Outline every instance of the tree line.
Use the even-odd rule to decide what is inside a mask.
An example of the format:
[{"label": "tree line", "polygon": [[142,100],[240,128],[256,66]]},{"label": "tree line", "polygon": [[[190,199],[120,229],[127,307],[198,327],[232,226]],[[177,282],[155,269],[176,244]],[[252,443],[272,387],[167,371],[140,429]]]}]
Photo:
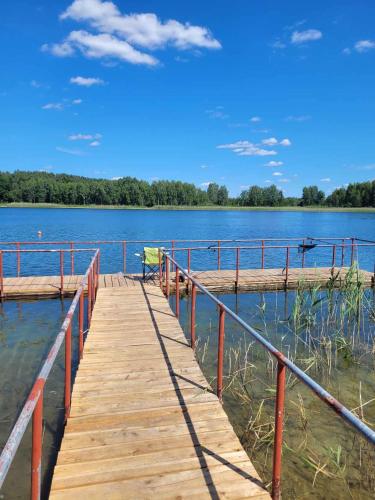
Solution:
[{"label": "tree line", "polygon": [[197,187],[193,184],[179,181],[167,181],[161,180],[149,182],[131,177],[125,177],[113,180],[89,178],[64,174],[55,174],[44,172],[34,172],[17,171],[13,172],[0,172],[0,202],[6,203],[15,202],[48,203],[70,205],[121,205],[150,207],[155,206],[207,206],[211,205],[226,206],[319,206],[342,207],[375,207],[375,181],[349,184],[346,188],[337,188],[328,197],[316,186],[308,186],[303,188],[301,197],[285,197],[283,193],[277,186],[273,185],[264,188],[254,185],[241,192],[240,197],[230,198],[226,186],[210,183],[206,190]]}]

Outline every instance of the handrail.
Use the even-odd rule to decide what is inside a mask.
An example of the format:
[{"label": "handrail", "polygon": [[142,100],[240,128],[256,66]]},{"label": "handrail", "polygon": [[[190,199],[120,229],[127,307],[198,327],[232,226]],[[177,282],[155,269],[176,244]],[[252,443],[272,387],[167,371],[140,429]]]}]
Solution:
[{"label": "handrail", "polygon": [[42,366],[25,403],[20,413],[0,456],[0,489],[3,484],[17,451],[30,419],[32,418],[32,453],[31,476],[31,498],[35,500],[41,497],[41,474],[42,440],[43,398],[44,387],[63,342],[65,339],[65,389],[64,393],[65,409],[65,423],[69,415],[71,402],[72,358],[71,354],[72,324],[73,316],[79,304],[79,338],[79,360],[83,356],[84,316],[84,291],[87,283],[88,292],[87,313],[87,324],[90,325],[92,310],[95,302],[98,286],[100,249],[97,249],[84,275],[59,332]]},{"label": "handrail", "polygon": [[[375,431],[372,430],[321,386],[276,348],[259,333],[210,292],[193,276],[187,271],[168,253],[163,249],[158,249],[165,259],[165,268],[169,270],[169,261],[173,264],[176,270],[176,316],[179,317],[179,301],[178,284],[180,271],[187,278],[192,287],[191,311],[190,323],[191,345],[194,349],[196,333],[195,329],[196,289],[198,289],[212,300],[219,307],[219,315],[217,383],[217,395],[222,401],[223,381],[224,338],[225,326],[225,315],[230,316],[235,321],[272,355],[276,358],[278,364],[275,415],[275,430],[273,464],[272,497],[277,500],[281,498],[281,459],[285,390],[285,373],[287,368],[339,416],[360,433],[371,443],[375,446]],[[167,295],[169,294],[169,271],[166,285]]]}]

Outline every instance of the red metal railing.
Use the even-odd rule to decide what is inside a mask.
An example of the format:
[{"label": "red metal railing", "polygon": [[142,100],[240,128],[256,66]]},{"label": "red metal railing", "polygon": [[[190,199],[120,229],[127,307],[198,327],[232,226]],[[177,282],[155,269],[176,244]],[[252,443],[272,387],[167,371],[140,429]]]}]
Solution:
[{"label": "red metal railing", "polygon": [[32,418],[32,446],[31,469],[31,500],[38,500],[41,496],[42,445],[43,396],[45,384],[61,347],[65,339],[65,385],[64,394],[65,422],[70,413],[71,397],[72,365],[72,322],[75,311],[79,308],[78,318],[79,360],[83,355],[84,317],[84,291],[87,284],[89,296],[87,303],[87,320],[89,325],[98,287],[99,261],[100,253],[97,249],[76,293],[60,330],[43,364],[4,448],[0,456],[0,489],[3,484],[29,422]]},{"label": "red metal railing", "polygon": [[[60,247],[67,246],[72,250],[79,245],[94,245],[96,249],[100,245],[118,245],[122,255],[122,261],[123,273],[127,272],[128,249],[129,245],[152,244],[157,246],[164,245],[171,248],[171,254],[173,259],[178,248],[176,245],[184,243],[191,243],[195,244],[212,243],[215,245],[210,247],[217,249],[217,268],[221,270],[221,249],[226,247],[229,243],[260,243],[262,247],[262,265],[264,268],[264,254],[269,243],[282,242],[292,242],[309,240],[310,241],[330,242],[339,241],[351,241],[353,245],[357,238],[347,237],[341,238],[337,237],[324,239],[311,237],[304,237],[300,238],[263,238],[241,239],[190,239],[138,240],[94,240],[72,241],[62,240],[64,241],[6,241],[0,242],[0,246],[15,246],[17,253],[17,276],[21,276],[21,251],[22,247],[29,246],[56,245]],[[70,268],[71,274],[74,274],[75,265],[74,258],[74,253],[71,253]]]},{"label": "red metal railing", "polygon": [[283,354],[279,351],[258,332],[249,325],[209,291],[193,276],[189,273],[165,250],[159,249],[165,260],[167,270],[171,262],[175,267],[176,293],[176,316],[179,317],[179,290],[178,285],[180,272],[185,276],[192,291],[191,295],[190,320],[190,331],[191,347],[195,348],[196,336],[195,320],[196,310],[196,294],[197,288],[217,305],[219,312],[217,367],[217,395],[222,401],[223,387],[225,321],[226,315],[235,321],[277,360],[276,398],[275,405],[275,427],[273,457],[272,486],[272,498],[276,500],[281,499],[281,473],[284,415],[285,388],[286,370],[288,369],[302,382],[308,387],[332,410],[375,446],[375,432],[366,425],[350,411]]},{"label": "red metal railing", "polygon": [[[5,297],[4,272],[4,255],[9,254],[17,254],[17,266],[19,261],[18,257],[21,253],[30,254],[39,254],[43,253],[58,254],[59,256],[59,270],[58,274],[60,278],[60,285],[59,290],[61,295],[64,295],[65,291],[64,284],[65,275],[64,270],[64,254],[66,253],[71,255],[71,260],[74,253],[80,253],[95,252],[97,249],[88,248],[83,249],[38,249],[34,250],[28,249],[21,250],[21,249],[14,250],[10,249],[2,250],[0,248],[0,300]],[[98,261],[99,263],[99,256]]]}]

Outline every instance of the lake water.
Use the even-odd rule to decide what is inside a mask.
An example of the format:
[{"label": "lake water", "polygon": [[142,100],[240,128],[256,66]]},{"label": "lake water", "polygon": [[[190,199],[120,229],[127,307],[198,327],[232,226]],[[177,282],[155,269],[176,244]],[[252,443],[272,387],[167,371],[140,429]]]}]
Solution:
[{"label": "lake water", "polygon": [[[353,237],[375,240],[375,214],[365,213],[191,211],[49,209],[7,209],[0,209],[0,241],[57,241],[61,240],[244,239],[254,238]],[[354,498],[371,498],[374,485],[374,470],[365,465],[374,462],[366,445],[355,441],[355,435],[338,421],[334,420],[335,433],[331,432],[332,413],[297,384],[288,393],[288,419],[286,427],[288,449],[284,450],[284,480],[288,487],[289,498],[351,498],[348,488],[343,491],[345,467],[352,467],[354,474],[350,479]],[[5,302],[0,308],[0,363],[2,380],[0,398],[0,448],[3,446],[43,359],[55,337],[70,301],[45,300],[34,302]],[[265,480],[269,479],[271,449],[267,436],[261,433],[259,442],[254,442],[247,429],[250,416],[255,430],[264,424],[262,419],[252,413],[262,405],[263,417],[267,422],[273,420],[274,369],[265,355],[252,347],[251,363],[257,367],[256,380],[248,399],[241,400],[228,390],[225,394],[225,405],[234,426]],[[293,351],[297,363],[307,368],[311,354],[309,350],[305,352],[299,343],[297,350],[289,321],[296,294],[270,293],[221,296],[225,302],[286,352]],[[355,353],[360,362],[349,363],[340,349],[333,362],[334,377],[327,376],[327,367],[322,371],[319,364],[313,365],[310,372],[313,376],[351,408],[358,407],[359,396],[366,402],[365,415],[371,424],[375,418],[375,410],[372,398],[375,387],[373,357],[367,348]],[[63,400],[63,349],[46,388],[45,415],[44,464],[53,463],[58,444],[55,431],[61,423]],[[203,296],[198,299],[197,333],[201,340],[199,355],[206,376],[210,379],[215,376],[217,312]],[[30,428],[23,441],[2,494],[8,499],[26,498],[29,486]],[[57,274],[59,270],[58,254],[24,255],[22,259],[22,275],[39,274]],[[103,272],[114,272],[122,270],[122,244],[102,247],[101,268]],[[192,269],[216,268],[217,252],[197,252],[192,259]],[[243,338],[242,332],[228,322],[226,342],[234,357],[236,350],[247,350],[238,340]],[[306,254],[306,265],[322,264],[331,265],[331,250],[315,250]],[[141,251],[143,244],[135,244],[127,248],[128,272],[141,272],[140,261],[133,253]],[[267,250],[266,267],[284,267],[284,251]],[[360,250],[359,266],[370,270],[374,268],[374,250]],[[260,266],[260,253],[257,249],[241,257],[242,267]],[[4,255],[5,275],[16,274],[15,256]],[[233,250],[222,250],[222,268],[234,266]],[[75,272],[83,272],[88,264],[89,256],[76,256]],[[306,438],[308,444],[304,463],[300,463],[295,452]],[[291,252],[291,266],[301,264],[301,258],[296,250]],[[182,320],[186,324],[188,316],[187,301],[183,301]],[[176,254],[178,260],[186,263],[186,254]],[[352,449],[348,451],[345,440],[350,435]],[[69,258],[65,258],[65,271],[69,273]],[[353,459],[359,458],[360,464],[353,468]],[[44,233],[41,240],[36,236],[39,229]],[[362,343],[369,347],[370,335]],[[316,471],[323,466],[328,475]],[[48,471],[45,466],[45,479],[48,484]],[[314,447],[316,443],[323,443],[325,447]],[[347,251],[345,263],[351,257]],[[264,403],[264,392],[269,394]],[[308,422],[303,421],[306,412]]]},{"label": "lake water", "polygon": [[[1,208],[0,213],[0,241],[128,240],[229,239],[274,238],[301,238],[312,236],[320,238],[335,237],[354,237],[375,240],[375,213],[234,211],[176,211],[57,209],[31,209]],[[22,275],[39,274],[59,274],[59,256],[55,254],[33,255],[22,255]],[[117,272],[122,270],[122,244],[101,246],[101,272]],[[215,268],[217,264],[217,252],[192,252],[192,268],[197,270]],[[331,266],[332,248],[326,248],[306,253],[306,266],[317,264]],[[127,272],[141,272],[140,259],[134,254],[142,250],[144,244],[134,244],[127,247]],[[265,267],[285,267],[285,249],[266,251]],[[241,264],[244,268],[260,266],[261,250],[253,250],[241,252]],[[359,259],[361,267],[374,270],[375,250],[361,249],[359,253]],[[221,251],[222,268],[234,268],[235,256],[233,250]],[[4,267],[6,275],[14,275],[16,270],[16,257],[8,254],[4,256]],[[87,266],[89,255],[75,255],[75,272],[83,272]],[[300,266],[301,258],[296,249],[292,249],[290,257],[290,266]],[[176,253],[181,263],[186,264],[186,253]],[[65,256],[65,272],[69,273],[70,258]],[[345,256],[345,264],[349,263],[351,253],[347,250]],[[40,229],[44,236],[39,240],[37,234]],[[340,263],[341,255],[339,249],[337,259]]]}]

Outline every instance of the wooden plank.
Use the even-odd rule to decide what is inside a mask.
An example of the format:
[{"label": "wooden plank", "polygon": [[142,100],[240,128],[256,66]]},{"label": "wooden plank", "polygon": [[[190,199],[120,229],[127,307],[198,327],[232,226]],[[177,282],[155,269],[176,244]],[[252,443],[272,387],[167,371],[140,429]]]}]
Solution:
[{"label": "wooden plank", "polygon": [[[212,498],[213,494],[218,498],[270,498],[234,432],[223,408],[206,381],[179,325],[159,287],[151,284],[145,285],[138,281],[129,286],[120,286],[119,277],[111,275],[112,287],[99,288],[83,359],[78,370],[73,391],[71,410],[54,473],[50,497],[54,499],[97,498]],[[105,285],[109,284],[108,276],[104,276]]]}]

